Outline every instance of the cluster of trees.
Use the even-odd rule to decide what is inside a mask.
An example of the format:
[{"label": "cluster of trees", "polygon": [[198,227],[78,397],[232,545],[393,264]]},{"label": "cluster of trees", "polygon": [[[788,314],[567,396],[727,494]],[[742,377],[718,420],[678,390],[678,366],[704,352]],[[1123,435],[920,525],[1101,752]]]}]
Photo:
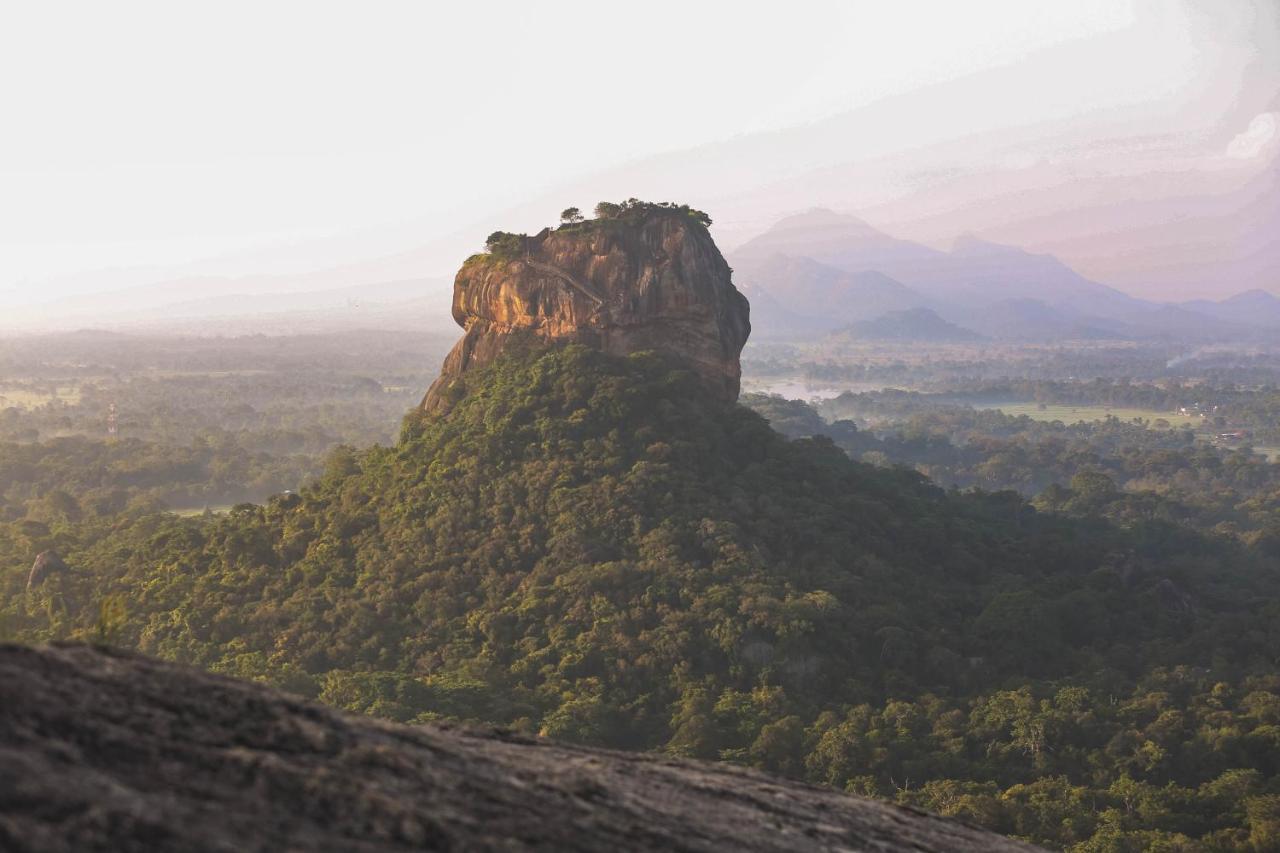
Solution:
[{"label": "cluster of trees", "polygon": [[1028,379],[960,384],[955,389],[954,396],[959,399],[1002,400],[1030,400],[1038,402],[1142,408],[1171,411],[1180,407],[1203,405],[1210,409],[1214,403],[1250,393],[1232,386],[1223,386],[1202,382],[1185,382],[1174,380],[1158,383],[1116,379],[1095,378],[1088,381],[1071,381],[1043,379]]},{"label": "cluster of trees", "polygon": [[128,508],[194,508],[243,502],[294,488],[320,471],[322,460],[304,455],[284,456],[249,450],[225,435],[222,439],[198,438],[184,448],[127,438],[113,443],[72,436],[40,443],[0,442],[0,518],[14,520],[26,518],[44,522],[77,521],[86,516],[109,517]]},{"label": "cluster of trees", "polygon": [[[55,522],[84,520],[89,527],[114,515],[227,506],[294,488],[323,471],[325,457],[334,446],[394,442],[396,422],[418,399],[444,346],[416,336],[365,333],[224,339],[154,337],[81,333],[25,338],[26,348],[0,347],[0,354],[17,374],[4,376],[4,387],[76,389],[73,397],[30,407],[0,406],[0,519],[31,522],[38,529]],[[107,436],[108,413],[114,407],[117,436]],[[31,563],[27,555],[15,557],[15,563]]]},{"label": "cluster of trees", "polygon": [[[1233,352],[1208,353],[1181,363],[1175,359],[1185,351],[1179,345],[1156,341],[1072,342],[1045,344],[984,342],[980,344],[911,342],[850,342],[837,335],[810,341],[758,339],[749,344],[743,355],[744,372],[757,377],[802,378],[810,381],[855,387],[867,383],[945,392],[966,391],[997,395],[1011,385],[1053,380],[1068,389],[1084,377],[1100,377],[1105,384],[1180,383],[1185,389],[1204,382],[1213,388],[1262,389],[1280,387],[1280,349],[1247,357]],[[996,396],[997,399],[1025,400],[1031,397]],[[1189,393],[1192,403],[1200,397]]]},{"label": "cluster of trees", "polygon": [[109,407],[115,406],[118,435],[172,445],[188,444],[193,436],[233,441],[253,450],[281,454],[322,454],[337,443],[362,443],[394,441],[395,431],[387,426],[396,421],[418,396],[418,387],[401,386],[393,393],[372,377],[304,375],[290,378],[277,373],[246,375],[151,377],[132,377],[126,382],[84,384],[75,403],[58,402],[31,409],[8,408],[0,411],[0,440],[33,441],[76,435],[103,439],[107,433]]},{"label": "cluster of trees", "polygon": [[501,258],[513,258],[528,252],[530,236],[526,233],[507,232],[499,230],[491,233],[485,240],[485,249],[488,254]]},{"label": "cluster of trees", "polygon": [[[713,223],[709,215],[688,205],[669,202],[645,202],[635,198],[631,198],[619,203],[601,201],[594,208],[595,219],[587,220],[578,207],[567,207],[560,215],[561,225],[559,230],[607,227],[612,224],[621,223],[633,224],[653,215],[674,215],[687,218],[707,228]],[[547,229],[537,235],[531,236],[526,233],[495,231],[486,238],[485,250],[488,255],[506,259],[518,257],[538,248],[551,229]]]},{"label": "cluster of trees", "polygon": [[[567,740],[724,759],[933,808],[1044,843],[1081,849],[1270,849],[1280,828],[1280,688],[1274,676],[1280,649],[1280,556],[1267,543],[1205,532],[1154,513],[1099,514],[1115,491],[1092,477],[1072,481],[1066,512],[1039,511],[1014,492],[946,492],[913,470],[854,462],[838,444],[876,439],[846,423],[831,435],[787,441],[757,413],[706,396],[694,374],[653,354],[621,359],[572,347],[508,357],[485,369],[446,418],[410,415],[395,446],[333,450],[315,481],[297,493],[206,518],[182,518],[133,507],[111,517],[58,515],[0,520],[0,631],[23,641],[92,636],[242,677],[261,679],[348,709],[409,721],[445,717],[492,722]],[[30,556],[55,546],[72,568],[26,589]],[[774,422],[799,435],[816,412],[794,408]]]},{"label": "cluster of trees", "polygon": [[[883,342],[845,342],[835,335],[809,343],[759,341],[744,352],[744,369],[763,376],[801,377],[812,382],[854,386],[867,383],[885,386],[947,391],[970,384],[1000,383],[1011,377],[1045,378],[1066,380],[1084,375],[1117,379],[1129,377],[1157,378],[1166,375],[1166,352],[1158,347],[1123,344],[1087,346],[973,343]],[[1280,365],[1271,376],[1280,376]]]},{"label": "cluster of trees", "polygon": [[306,455],[316,460],[337,444],[367,445],[394,441],[399,417],[419,400],[450,340],[394,333],[348,333],[274,338],[255,336],[232,339],[168,338],[57,335],[30,339],[32,349],[14,369],[22,371],[23,383],[76,389],[74,398],[30,407],[0,406],[0,441],[35,442],[74,436],[106,439],[109,409],[115,405],[117,436],[185,450],[195,442],[235,446],[249,454]]},{"label": "cluster of trees", "polygon": [[419,379],[438,367],[438,357],[448,350],[450,340],[434,341],[431,335],[385,330],[268,336],[262,334],[202,337],[152,334],[129,334],[87,331],[0,339],[0,378],[4,383],[34,381],[61,385],[91,381],[128,381],[137,377],[281,373],[301,378],[316,373],[349,374],[355,364],[362,373],[388,379]]},{"label": "cluster of trees", "polygon": [[1015,400],[1033,400],[1041,402],[1141,407],[1164,411],[1186,408],[1197,413],[1203,413],[1210,425],[1244,427],[1250,430],[1258,441],[1269,443],[1280,442],[1280,388],[1273,382],[1256,386],[1245,386],[1235,382],[1214,381],[1161,383],[1095,380],[1090,382],[1036,381],[1026,380],[978,386],[971,389],[962,389],[961,399],[967,398]]},{"label": "cluster of trees", "polygon": [[1184,408],[1190,413],[1204,416],[1206,425],[1212,427],[1244,427],[1252,431],[1257,439],[1264,442],[1280,442],[1280,390],[1274,382],[1248,386],[1236,382],[1171,380],[1158,382],[1100,378],[1084,381],[1036,378],[993,381],[978,379],[948,381],[946,391],[928,394],[889,390],[885,391],[843,394],[828,404],[833,411],[902,415],[929,412],[955,404],[1023,402],[1147,409],[1156,412],[1171,412]]},{"label": "cluster of trees", "polygon": [[619,220],[629,222],[635,222],[655,214],[673,214],[686,217],[706,227],[712,224],[710,216],[703,211],[692,208],[688,205],[669,202],[647,202],[634,198],[630,198],[620,203],[602,201],[595,206],[594,211],[597,220]]},{"label": "cluster of trees", "polygon": [[[417,335],[361,332],[281,337],[188,338],[83,332],[23,338],[22,346],[0,341],[1,387],[51,393],[52,389],[74,389],[67,398],[32,406],[0,405],[0,519],[22,521],[30,529],[46,531],[35,538],[47,542],[47,525],[68,521],[105,521],[116,515],[225,506],[294,488],[323,471],[325,456],[336,446],[394,442],[398,420],[417,400],[448,342]],[[108,411],[115,406],[117,437],[107,437]]]},{"label": "cluster of trees", "polygon": [[1267,443],[1280,441],[1280,389],[1272,384],[1251,387],[1219,382],[1143,382],[1097,378],[1087,382],[1046,379],[1003,380],[998,382],[971,379],[947,381],[945,391],[925,393],[888,389],[861,393],[846,392],[823,404],[823,414],[830,418],[847,417],[904,420],[910,415],[938,413],[972,404],[1034,403],[1145,409],[1169,413],[1185,408],[1190,414],[1203,415],[1206,427],[1243,427],[1249,429],[1257,441]]},{"label": "cluster of trees", "polygon": [[[1274,542],[1280,535],[1280,466],[1246,448],[1233,449],[1208,445],[1187,429],[1161,430],[1111,417],[1101,421],[1063,424],[934,401],[930,396],[898,391],[843,395],[818,406],[824,414],[860,412],[872,419],[873,429],[860,429],[851,421],[839,418],[829,424],[808,404],[755,394],[743,400],[770,420],[774,427],[791,437],[825,434],[856,458],[877,463],[911,466],[941,485],[958,488],[1013,489],[1036,500],[1041,509],[1105,516],[1121,522],[1134,517],[1159,518],[1210,533],[1239,536],[1247,543]],[[1076,500],[1083,481],[1107,487],[1093,488],[1088,499]]]}]

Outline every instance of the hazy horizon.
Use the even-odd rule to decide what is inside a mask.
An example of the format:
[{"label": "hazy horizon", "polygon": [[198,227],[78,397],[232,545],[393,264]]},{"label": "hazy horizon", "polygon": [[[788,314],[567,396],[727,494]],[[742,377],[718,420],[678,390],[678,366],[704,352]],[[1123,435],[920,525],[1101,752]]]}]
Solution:
[{"label": "hazy horizon", "polygon": [[205,277],[231,278],[246,293],[321,290],[406,278],[447,278],[488,229],[532,230],[553,222],[559,207],[631,196],[689,202],[712,213],[716,238],[729,251],[788,215],[817,206],[853,214],[891,235],[943,248],[964,234],[1054,255],[1091,279],[1157,302],[1226,297],[1252,288],[1280,291],[1274,275],[1280,81],[1280,14],[1265,0],[1202,6],[1135,0],[1058,5],[1002,2],[851,7],[840,3],[803,3],[784,18],[730,4],[651,4],[643,15],[605,15],[581,3],[496,8],[389,6],[374,14],[315,4],[223,7],[201,18],[160,4],[76,8],[75,15],[41,6],[5,12],[3,103],[17,132],[0,141],[0,196],[5,197],[0,263],[0,305],[11,310],[174,280],[136,299],[154,305],[229,292],[204,287]]}]

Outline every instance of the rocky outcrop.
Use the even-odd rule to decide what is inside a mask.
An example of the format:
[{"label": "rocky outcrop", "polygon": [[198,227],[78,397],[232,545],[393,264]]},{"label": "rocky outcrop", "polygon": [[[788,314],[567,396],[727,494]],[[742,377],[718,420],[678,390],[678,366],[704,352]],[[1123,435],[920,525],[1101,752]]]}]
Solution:
[{"label": "rocky outcrop", "polygon": [[0,645],[0,849],[8,851],[405,851],[409,850],[702,851],[1020,851],[1030,847],[940,817],[729,767],[554,744],[504,733],[439,725],[399,726],[347,715],[250,684],[128,654],[80,646],[33,648]]},{"label": "rocky outcrop", "polygon": [[46,550],[37,555],[28,577],[27,589],[31,590],[40,587],[51,576],[55,573],[65,573],[71,570],[54,550]]},{"label": "rocky outcrop", "polygon": [[445,360],[440,376],[427,393],[422,407],[429,412],[445,412],[466,387],[461,379],[468,371],[492,361],[515,340],[580,343],[618,356],[647,349],[666,352],[683,360],[705,379],[711,392],[730,400],[737,398],[740,381],[739,355],[750,331],[748,300],[732,285],[731,271],[704,225],[685,210],[640,204],[619,217],[570,224],[529,237],[514,235],[489,253],[470,257],[454,279],[453,316],[466,332]]}]

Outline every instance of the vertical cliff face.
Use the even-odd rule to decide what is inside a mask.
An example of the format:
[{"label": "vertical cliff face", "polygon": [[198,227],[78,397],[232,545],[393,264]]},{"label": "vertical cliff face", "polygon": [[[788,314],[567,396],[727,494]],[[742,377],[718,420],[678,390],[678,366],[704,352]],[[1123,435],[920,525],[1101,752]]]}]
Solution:
[{"label": "vertical cliff face", "polygon": [[641,206],[620,217],[576,223],[528,237],[513,235],[490,253],[470,257],[454,279],[453,316],[466,332],[444,362],[440,378],[431,386],[422,405],[429,412],[445,412],[463,390],[462,375],[493,360],[515,340],[580,343],[618,356],[644,350],[667,352],[684,360],[706,381],[709,391],[728,400],[736,399],[740,382],[739,356],[750,332],[748,301],[731,282],[731,271],[704,225],[680,209]]}]

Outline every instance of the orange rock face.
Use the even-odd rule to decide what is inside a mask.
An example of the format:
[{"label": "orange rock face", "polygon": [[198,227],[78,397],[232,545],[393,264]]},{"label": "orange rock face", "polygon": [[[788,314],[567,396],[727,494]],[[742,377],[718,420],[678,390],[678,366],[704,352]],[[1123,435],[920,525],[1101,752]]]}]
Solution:
[{"label": "orange rock face", "polygon": [[580,343],[618,356],[647,349],[670,353],[686,361],[705,380],[711,392],[731,400],[737,398],[740,382],[739,356],[750,332],[748,301],[731,282],[731,270],[704,226],[677,212],[657,211],[624,220],[594,220],[527,237],[517,250],[471,257],[455,276],[453,316],[466,332],[444,361],[441,375],[428,391],[422,405],[429,412],[447,411],[460,376],[495,359],[515,338]]}]

